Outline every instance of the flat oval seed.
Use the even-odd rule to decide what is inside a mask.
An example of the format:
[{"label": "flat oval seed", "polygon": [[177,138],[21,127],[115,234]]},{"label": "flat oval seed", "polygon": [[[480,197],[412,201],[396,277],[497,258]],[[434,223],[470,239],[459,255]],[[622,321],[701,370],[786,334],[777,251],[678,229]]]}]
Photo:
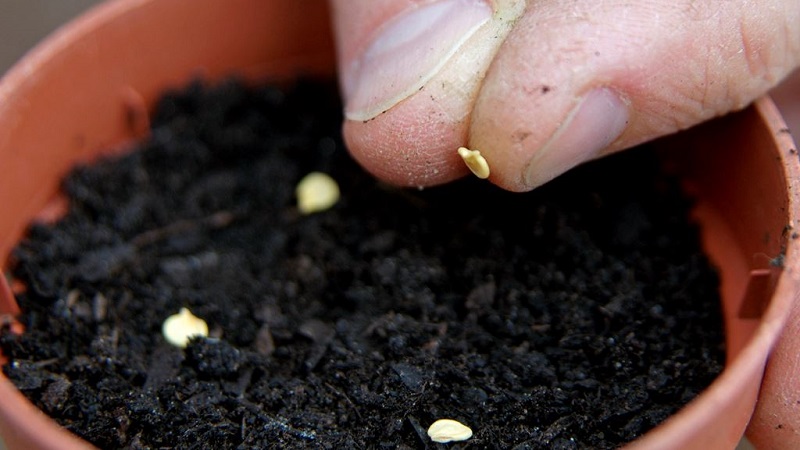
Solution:
[{"label": "flat oval seed", "polygon": [[463,441],[472,437],[473,433],[471,429],[465,425],[457,421],[450,419],[439,419],[430,426],[427,432],[429,437],[435,442],[440,443],[444,443],[456,441]]},{"label": "flat oval seed", "polygon": [[335,180],[326,174],[319,172],[311,172],[302,179],[296,187],[296,191],[297,203],[299,211],[304,214],[310,214],[328,209],[334,205],[338,200],[340,196],[340,192],[339,187]]},{"label": "flat oval seed", "polygon": [[165,320],[162,326],[162,333],[166,340],[171,344],[178,347],[185,348],[191,337],[196,336],[207,337],[209,332],[206,322],[202,319],[193,315],[187,308],[181,308],[180,312],[169,317]]},{"label": "flat oval seed", "polygon": [[475,175],[479,178],[484,179],[488,178],[490,174],[490,169],[488,163],[478,150],[471,150],[464,147],[459,147],[458,153],[464,161],[467,166],[471,171]]}]

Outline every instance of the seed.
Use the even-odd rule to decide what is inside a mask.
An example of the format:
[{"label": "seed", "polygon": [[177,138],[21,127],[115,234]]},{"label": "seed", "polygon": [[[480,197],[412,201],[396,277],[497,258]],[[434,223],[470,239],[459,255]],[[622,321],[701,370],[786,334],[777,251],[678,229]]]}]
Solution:
[{"label": "seed", "polygon": [[434,442],[441,443],[445,443],[453,441],[463,441],[472,437],[473,433],[471,429],[465,425],[457,421],[450,419],[439,419],[432,424],[427,431],[428,435]]},{"label": "seed", "polygon": [[459,147],[458,153],[472,173],[481,179],[485,179],[489,177],[490,173],[490,169],[488,163],[478,150],[471,150],[465,147]]},{"label": "seed", "polygon": [[194,336],[207,337],[209,332],[206,322],[202,319],[193,315],[187,308],[181,308],[180,312],[169,317],[165,320],[162,326],[162,333],[166,340],[171,344],[178,347],[185,348],[189,342],[190,338]]},{"label": "seed", "polygon": [[311,172],[302,179],[296,187],[296,191],[297,203],[299,211],[304,214],[309,214],[326,210],[333,206],[338,200],[340,196],[340,191],[338,185],[335,180],[326,174],[319,172]]}]

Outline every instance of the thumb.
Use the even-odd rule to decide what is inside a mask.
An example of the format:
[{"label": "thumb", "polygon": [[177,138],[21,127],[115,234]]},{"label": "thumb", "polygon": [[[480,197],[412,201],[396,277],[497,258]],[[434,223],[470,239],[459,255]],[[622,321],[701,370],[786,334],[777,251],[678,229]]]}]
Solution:
[{"label": "thumb", "polygon": [[344,136],[351,153],[365,168],[386,181],[405,186],[425,186],[443,183],[465,174],[467,170],[456,151],[468,141],[471,111],[482,80],[498,48],[525,7],[525,0],[331,0],[336,36],[340,77],[345,100]]},{"label": "thumb", "polygon": [[492,166],[496,183],[511,190],[530,190],[582,162],[662,136],[744,107],[777,83],[800,62],[800,2],[795,0],[762,2],[748,0],[699,2],[688,0],[630,2],[613,0],[600,2],[545,0],[530,4],[492,63],[474,108],[469,144],[482,150]]}]

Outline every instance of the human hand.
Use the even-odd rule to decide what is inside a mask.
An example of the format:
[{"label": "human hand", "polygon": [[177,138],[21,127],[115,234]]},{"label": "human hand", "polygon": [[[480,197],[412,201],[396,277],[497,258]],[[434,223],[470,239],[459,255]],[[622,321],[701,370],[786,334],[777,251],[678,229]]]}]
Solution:
[{"label": "human hand", "polygon": [[482,151],[491,169],[490,181],[510,190],[528,191],[582,162],[635,145],[743,107],[779,82],[800,63],[800,6],[797,0],[702,2],[694,0],[604,1],[552,0],[331,0],[346,107],[345,138],[354,157],[376,176],[398,185],[427,186],[448,182],[468,172],[456,151],[461,145]]}]

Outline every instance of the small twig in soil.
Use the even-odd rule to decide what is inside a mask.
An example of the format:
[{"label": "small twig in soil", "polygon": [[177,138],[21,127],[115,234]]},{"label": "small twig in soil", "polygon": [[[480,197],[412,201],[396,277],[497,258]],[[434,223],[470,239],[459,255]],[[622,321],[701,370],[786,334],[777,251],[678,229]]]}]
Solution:
[{"label": "small twig in soil", "polygon": [[197,219],[178,220],[163,227],[146,231],[134,237],[131,241],[132,246],[139,248],[156,243],[172,236],[184,233],[202,227],[210,229],[217,229],[227,227],[236,219],[236,215],[232,212],[228,211],[220,211],[208,216]]},{"label": "small twig in soil", "polygon": [[324,385],[337,395],[345,399],[346,402],[352,407],[355,414],[359,421],[363,420],[359,410],[347,394],[341,391],[325,381]]},{"label": "small twig in soil", "polygon": [[31,364],[32,367],[41,368],[43,368],[52,364],[58,363],[61,360],[58,358],[52,358],[44,360],[35,362]]},{"label": "small twig in soil", "polygon": [[417,419],[411,416],[405,417],[412,428],[415,432],[415,434],[419,439],[420,444],[425,448],[430,448],[430,439],[427,435],[426,431],[421,425]]}]

